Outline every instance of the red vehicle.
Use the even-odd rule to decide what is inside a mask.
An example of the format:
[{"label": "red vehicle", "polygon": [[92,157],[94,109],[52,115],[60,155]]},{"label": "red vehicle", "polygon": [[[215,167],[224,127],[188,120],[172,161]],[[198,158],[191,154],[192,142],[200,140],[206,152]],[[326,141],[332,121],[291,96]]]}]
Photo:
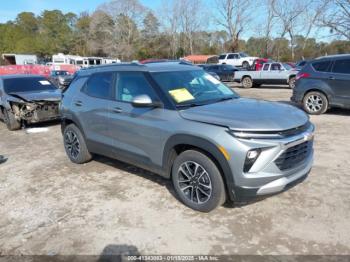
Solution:
[{"label": "red vehicle", "polygon": [[253,66],[252,64],[251,69],[255,71],[259,71],[261,70],[264,63],[274,62],[273,61],[273,60],[266,58],[260,58],[255,60],[254,59]]}]

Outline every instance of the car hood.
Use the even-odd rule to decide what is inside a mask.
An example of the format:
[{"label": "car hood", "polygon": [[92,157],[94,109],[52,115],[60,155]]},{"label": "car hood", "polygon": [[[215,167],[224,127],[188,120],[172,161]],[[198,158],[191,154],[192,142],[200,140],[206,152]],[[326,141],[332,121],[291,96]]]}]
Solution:
[{"label": "car hood", "polygon": [[195,107],[180,111],[180,115],[185,119],[195,121],[218,125],[227,127],[233,130],[250,131],[282,131],[302,126],[308,122],[308,116],[302,111],[290,105],[276,102],[271,102],[260,100],[242,98],[238,98],[217,103]]},{"label": "car hood", "polygon": [[16,98],[27,102],[44,101],[50,101],[54,102],[62,100],[61,99],[61,91],[59,90],[49,90],[45,91],[27,92],[21,92],[11,93],[8,95]]}]

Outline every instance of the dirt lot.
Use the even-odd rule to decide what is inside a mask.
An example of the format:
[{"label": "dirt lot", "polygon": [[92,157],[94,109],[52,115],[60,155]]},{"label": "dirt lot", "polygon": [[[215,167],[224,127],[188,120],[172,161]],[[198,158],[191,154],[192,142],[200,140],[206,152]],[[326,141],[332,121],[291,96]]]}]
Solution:
[{"label": "dirt lot", "polygon": [[[59,124],[50,124],[48,133],[28,134],[23,130],[16,132],[9,132],[0,122],[0,154],[8,156],[8,161],[0,166],[0,254],[50,254],[100,254],[106,247],[143,254],[333,254],[350,254],[350,111],[336,110],[321,116],[310,117],[316,125],[315,160],[313,170],[305,182],[284,193],[241,207],[222,207],[209,214],[198,213],[187,208],[174,198],[172,187],[170,182],[140,169],[109,159],[100,157],[89,163],[81,166],[70,163],[65,154]],[[253,97],[277,101],[288,101],[291,94],[290,89],[278,88],[263,88],[246,90],[235,88],[242,96]]]}]

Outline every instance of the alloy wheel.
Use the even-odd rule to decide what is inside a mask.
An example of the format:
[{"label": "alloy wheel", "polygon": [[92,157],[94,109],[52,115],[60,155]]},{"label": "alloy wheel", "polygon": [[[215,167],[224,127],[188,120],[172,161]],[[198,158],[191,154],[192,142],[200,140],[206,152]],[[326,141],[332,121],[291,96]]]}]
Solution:
[{"label": "alloy wheel", "polygon": [[74,132],[70,131],[67,131],[65,134],[65,146],[70,155],[73,159],[75,159],[79,156],[80,152],[80,144],[79,140],[77,136]]},{"label": "alloy wheel", "polygon": [[243,85],[245,88],[249,88],[252,87],[252,82],[250,78],[246,77],[243,79]]},{"label": "alloy wheel", "polygon": [[212,192],[212,185],[210,177],[208,173],[204,168],[204,167],[197,163],[192,161],[188,161],[181,164],[178,170],[177,177],[177,181],[180,189],[183,194],[187,199],[196,204],[202,204],[207,202],[211,198]]},{"label": "alloy wheel", "polygon": [[323,99],[319,95],[313,94],[307,98],[306,103],[307,108],[312,112],[316,112],[321,111],[324,103]]}]

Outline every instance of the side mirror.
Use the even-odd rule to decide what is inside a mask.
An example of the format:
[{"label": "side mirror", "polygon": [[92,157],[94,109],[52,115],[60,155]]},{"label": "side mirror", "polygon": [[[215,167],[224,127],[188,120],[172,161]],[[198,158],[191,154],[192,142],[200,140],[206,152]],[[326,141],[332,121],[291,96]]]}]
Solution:
[{"label": "side mirror", "polygon": [[151,98],[148,95],[144,94],[143,95],[139,95],[134,97],[132,100],[132,105],[135,107],[160,107],[160,103],[158,102],[153,102]]}]

